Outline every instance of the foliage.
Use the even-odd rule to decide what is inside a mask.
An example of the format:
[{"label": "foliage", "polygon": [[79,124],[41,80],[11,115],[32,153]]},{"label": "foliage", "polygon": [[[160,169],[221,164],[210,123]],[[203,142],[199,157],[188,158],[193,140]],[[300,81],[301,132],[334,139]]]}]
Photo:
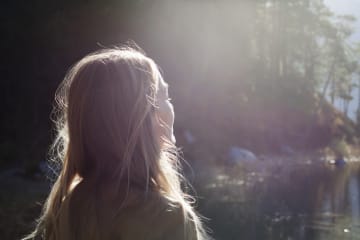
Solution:
[{"label": "foliage", "polygon": [[[322,0],[275,0],[177,1],[173,0],[133,1],[124,0],[56,1],[37,0],[33,1],[8,1],[2,5],[2,45],[7,47],[3,50],[2,80],[0,84],[5,105],[0,124],[2,134],[0,138],[1,146],[13,145],[3,151],[6,156],[10,150],[13,156],[0,162],[30,157],[42,161],[51,138],[49,115],[51,110],[54,92],[69,66],[85,54],[102,46],[113,46],[132,38],[164,69],[164,77],[170,84],[170,94],[173,98],[177,115],[176,129],[191,129],[200,141],[208,142],[210,146],[237,144],[263,151],[280,149],[284,143],[298,148],[323,146],[344,128],[333,129],[332,121],[321,121],[334,114],[322,114],[330,111],[323,98],[333,103],[337,98],[344,101],[344,112],[347,113],[352,90],[358,86],[353,84],[352,78],[358,71],[358,46],[348,41],[353,31],[352,24],[355,19],[351,16],[337,16],[326,7]],[[21,151],[12,151],[18,147]]]},{"label": "foliage", "polygon": [[340,138],[335,139],[331,142],[330,147],[334,153],[337,158],[346,158],[350,156],[350,152],[349,147],[345,140],[342,138]]}]

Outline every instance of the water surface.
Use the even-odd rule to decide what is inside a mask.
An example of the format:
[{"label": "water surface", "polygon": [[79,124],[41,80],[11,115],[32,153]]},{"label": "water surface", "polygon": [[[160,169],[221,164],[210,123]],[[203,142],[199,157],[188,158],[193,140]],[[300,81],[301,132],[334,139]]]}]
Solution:
[{"label": "water surface", "polygon": [[208,224],[213,231],[213,235],[217,240],[238,239],[296,239],[317,240],[360,239],[360,165],[356,163],[348,164],[342,167],[338,167],[319,161],[306,160],[302,161],[277,160],[269,162],[259,161],[255,163],[226,167],[214,167],[198,173],[195,183],[198,194],[202,197],[200,203],[200,211],[209,219]]}]

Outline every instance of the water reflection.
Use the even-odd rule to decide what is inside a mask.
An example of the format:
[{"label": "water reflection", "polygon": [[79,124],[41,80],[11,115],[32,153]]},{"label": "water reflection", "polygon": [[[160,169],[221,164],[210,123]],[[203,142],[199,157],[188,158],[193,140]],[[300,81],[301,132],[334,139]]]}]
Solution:
[{"label": "water reflection", "polygon": [[341,167],[337,167],[314,161],[310,165],[305,161],[301,163],[294,162],[281,164],[280,162],[259,166],[241,166],[229,168],[222,168],[218,167],[208,172],[204,172],[204,179],[200,175],[196,182],[197,187],[204,198],[201,203],[201,211],[211,219],[210,226],[214,231],[214,238],[219,239],[302,239],[311,240],[360,239],[360,166],[357,162]]},{"label": "water reflection", "polygon": [[359,196],[359,186],[358,165],[353,165],[341,168],[332,167],[327,178],[323,179],[322,180],[317,187],[318,190],[317,199],[314,210],[315,213],[314,218],[309,227],[318,230],[317,239],[360,239],[359,233],[360,233],[359,223],[360,219],[359,208],[360,201]]},{"label": "water reflection", "polygon": [[358,179],[354,176],[351,176],[350,179],[348,187],[348,193],[350,196],[350,204],[351,208],[350,209],[352,217],[352,220],[354,224],[359,224],[360,222],[360,197],[359,190],[360,188]]}]

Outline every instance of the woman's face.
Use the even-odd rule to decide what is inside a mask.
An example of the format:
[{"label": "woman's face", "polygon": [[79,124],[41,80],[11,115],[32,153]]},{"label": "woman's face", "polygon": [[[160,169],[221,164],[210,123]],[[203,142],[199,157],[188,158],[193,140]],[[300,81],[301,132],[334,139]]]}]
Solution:
[{"label": "woman's face", "polygon": [[175,143],[176,140],[174,134],[173,130],[174,118],[174,109],[169,97],[168,92],[168,85],[161,77],[159,81],[159,86],[157,94],[157,103],[158,107],[156,112],[157,116],[160,120],[160,124],[159,128],[160,136],[163,136]]}]

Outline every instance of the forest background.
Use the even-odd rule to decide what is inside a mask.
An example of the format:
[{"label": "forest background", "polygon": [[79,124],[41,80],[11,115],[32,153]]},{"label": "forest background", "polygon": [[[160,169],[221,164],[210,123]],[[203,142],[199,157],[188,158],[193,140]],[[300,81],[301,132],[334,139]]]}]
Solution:
[{"label": "forest background", "polygon": [[[350,14],[360,8],[356,0],[171,0],[31,0],[2,1],[0,13],[1,41],[0,87],[2,103],[0,126],[0,232],[3,239],[17,239],[30,231],[48,193],[51,181],[46,181],[48,150],[55,133],[51,119],[55,91],[70,66],[90,52],[106,47],[118,46],[133,40],[161,67],[165,79],[170,85],[169,93],[175,108],[175,133],[178,145],[184,153],[184,159],[193,167],[193,171],[184,164],[186,176],[198,192],[198,211],[209,218],[208,224],[217,239],[234,239],[240,235],[248,239],[317,239],[318,216],[330,198],[333,204],[330,212],[344,215],[346,219],[359,219],[359,173],[357,168],[350,164],[344,170],[323,162],[320,155],[329,154],[332,161],[336,158],[350,159],[358,150],[360,135],[360,44],[359,21]],[[359,236],[355,227],[342,219],[319,222],[322,230],[325,222],[333,239],[346,239],[342,234],[350,233]],[[238,155],[251,160],[237,159]],[[347,214],[348,205],[353,211]],[[350,205],[346,199],[353,199]]]},{"label": "forest background", "polygon": [[[70,66],[84,55],[98,48],[116,46],[132,39],[161,66],[166,80],[170,83],[170,91],[176,111],[176,129],[179,146],[186,145],[186,133],[190,132],[199,148],[210,149],[215,153],[225,152],[228,147],[236,145],[260,153],[281,152],[285,149],[310,150],[322,148],[343,142],[354,145],[358,144],[359,128],[356,118],[347,117],[354,90],[359,89],[359,43],[350,40],[354,32],[355,17],[350,15],[337,15],[328,8],[322,0],[313,0],[199,1],[165,1],[117,0],[97,1],[93,0],[61,1],[36,1],[8,1],[2,4],[1,18],[2,40],[1,85],[3,104],[0,127],[0,167],[5,168],[12,166],[22,166],[30,172],[37,170],[39,162],[44,160],[53,135],[50,118],[55,90]],[[341,103],[341,108],[334,108],[335,102]]]},{"label": "forest background", "polygon": [[[39,162],[44,160],[53,135],[50,118],[55,90],[70,66],[84,55],[98,48],[116,46],[132,39],[161,66],[166,80],[171,84],[170,92],[176,109],[176,130],[180,146],[186,144],[184,133],[190,132],[201,148],[223,153],[228,146],[236,145],[259,153],[280,152],[285,148],[304,150],[319,149],[340,141],[352,144],[358,144],[359,129],[356,118],[352,120],[347,117],[354,90],[359,88],[359,44],[350,40],[354,30],[355,17],[350,15],[336,15],[320,0],[300,0],[212,1],[116,0],[99,1],[93,0],[52,1],[37,0],[33,1],[7,1],[2,4],[1,18],[2,40],[1,86],[3,103],[0,126],[0,167],[23,166],[30,171],[35,170]],[[336,101],[341,103],[341,110],[332,107]]]}]

